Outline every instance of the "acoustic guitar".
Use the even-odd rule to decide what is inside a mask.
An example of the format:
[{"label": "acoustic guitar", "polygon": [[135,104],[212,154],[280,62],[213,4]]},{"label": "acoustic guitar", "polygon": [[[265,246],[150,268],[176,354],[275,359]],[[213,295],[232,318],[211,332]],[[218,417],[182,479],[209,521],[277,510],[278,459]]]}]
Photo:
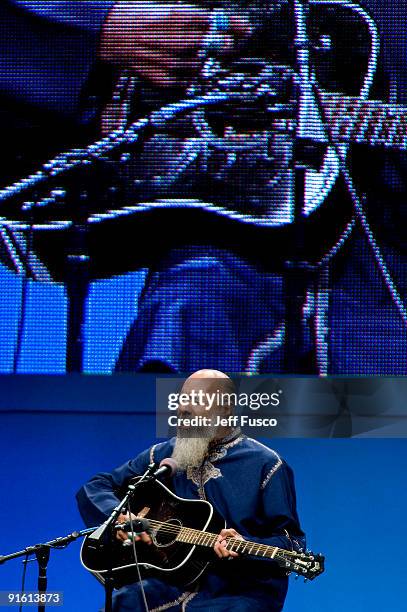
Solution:
[{"label": "acoustic guitar", "polygon": [[[150,480],[139,484],[132,507],[132,512],[146,525],[152,540],[151,546],[140,541],[135,543],[138,562],[142,578],[154,576],[179,585],[189,585],[195,582],[216,558],[213,548],[219,533],[226,526],[224,521],[208,501],[184,499],[177,496],[158,480]],[[102,544],[93,542],[89,535],[82,544],[81,553],[81,563],[103,583],[107,573],[111,571],[116,588],[138,580],[136,569],[132,542],[121,543],[113,536]],[[311,581],[324,571],[324,555],[294,550],[286,550],[281,548],[252,541],[233,538],[227,538],[227,549],[238,552],[242,558],[250,557],[268,560],[271,576],[277,569],[287,574],[293,572]]]}]

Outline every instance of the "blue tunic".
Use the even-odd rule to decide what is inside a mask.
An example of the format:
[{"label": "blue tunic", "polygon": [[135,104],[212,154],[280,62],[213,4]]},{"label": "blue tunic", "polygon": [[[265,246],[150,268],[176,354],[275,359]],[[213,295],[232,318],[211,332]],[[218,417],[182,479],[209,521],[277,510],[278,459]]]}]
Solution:
[{"label": "blue tunic", "polygon": [[[224,518],[228,527],[234,528],[246,539],[277,546],[287,549],[302,549],[305,544],[304,534],[300,527],[296,507],[296,498],[292,470],[278,454],[254,440],[247,438],[239,433],[235,433],[211,447],[210,454],[201,467],[177,473],[172,480],[172,489],[180,497],[192,499],[207,499]],[[288,583],[287,577],[273,567],[273,562],[238,558],[230,562],[216,560],[201,580],[197,590],[187,591],[168,585],[157,579],[144,581],[149,607],[155,609],[178,609],[187,600],[187,609],[225,610],[232,607],[238,610],[281,610],[285,599]],[[132,476],[143,473],[151,461],[158,462],[172,454],[174,443],[173,439],[157,445],[110,473],[99,474],[90,480],[77,494],[80,512],[87,525],[94,525],[103,521],[117,504],[115,492]],[[131,585],[115,593],[115,611],[142,610],[139,585]],[[174,606],[160,608],[174,601]]]},{"label": "blue tunic", "polygon": [[[172,252],[159,269],[151,272],[138,309],[138,316],[127,337],[116,367],[121,371],[192,372],[205,366],[228,372],[284,373],[282,343],[278,333],[284,320],[284,306],[281,275],[267,272],[232,253],[212,247],[192,247]],[[407,329],[378,270],[366,241],[360,232],[355,232],[347,247],[335,259],[330,268],[328,312],[329,343],[328,372],[335,375],[406,375]],[[384,252],[403,299],[407,301],[406,253],[387,244]],[[306,364],[315,345],[315,332],[311,317],[304,327],[305,347],[301,357]],[[251,357],[263,347],[259,357],[256,362]]]}]

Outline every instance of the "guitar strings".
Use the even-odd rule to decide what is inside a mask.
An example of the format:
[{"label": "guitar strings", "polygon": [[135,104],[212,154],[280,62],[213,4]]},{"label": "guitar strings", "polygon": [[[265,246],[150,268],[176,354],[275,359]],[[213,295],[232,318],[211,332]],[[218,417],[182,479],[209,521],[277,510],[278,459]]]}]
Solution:
[{"label": "guitar strings", "polygon": [[[211,539],[215,545],[218,535],[207,532],[203,532],[195,529],[171,524],[154,520],[149,520],[149,524],[158,529],[156,530],[168,534],[174,534],[179,535],[182,531],[187,536],[202,536],[203,539],[207,538],[210,544]],[[275,546],[252,542],[247,540],[242,540],[235,538],[226,538],[228,544],[241,544],[246,543],[251,545],[251,550],[261,551],[265,552],[269,549],[275,550],[277,551],[274,558],[277,556],[278,552],[282,552],[286,555],[296,557],[300,553],[293,551],[289,551]],[[200,545],[198,541],[196,545]]]},{"label": "guitar strings", "polygon": [[[234,538],[225,538],[227,542],[226,548],[231,544],[243,544],[250,545],[250,555],[253,554],[253,549],[256,550],[256,553],[264,551],[265,554],[269,549],[275,553],[271,555],[267,555],[267,557],[283,564],[295,563],[295,561],[291,561],[286,557],[296,557],[302,553],[287,550],[272,546]],[[182,531],[187,532],[188,535],[197,535],[210,540],[207,542],[191,542],[179,540],[182,543],[198,545],[204,545],[208,546],[216,542],[218,535],[207,532],[203,532],[195,529],[176,525],[172,525],[167,523],[154,520],[149,520],[150,525],[156,526],[157,530],[169,534],[175,534],[179,535]],[[309,573],[309,569],[304,567],[298,567],[294,572],[304,576],[306,573],[309,578],[315,577]],[[287,571],[292,572],[288,564]],[[243,549],[242,553],[247,552]],[[263,557],[267,558],[264,553]]]}]

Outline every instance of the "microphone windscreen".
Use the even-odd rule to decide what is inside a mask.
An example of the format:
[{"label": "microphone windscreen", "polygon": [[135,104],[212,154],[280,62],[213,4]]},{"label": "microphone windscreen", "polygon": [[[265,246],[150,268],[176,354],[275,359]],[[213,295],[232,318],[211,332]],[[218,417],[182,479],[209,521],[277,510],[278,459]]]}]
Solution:
[{"label": "microphone windscreen", "polygon": [[171,476],[174,476],[178,468],[177,464],[175,460],[169,457],[168,458],[164,458],[160,463],[160,467],[167,466],[171,469]]}]

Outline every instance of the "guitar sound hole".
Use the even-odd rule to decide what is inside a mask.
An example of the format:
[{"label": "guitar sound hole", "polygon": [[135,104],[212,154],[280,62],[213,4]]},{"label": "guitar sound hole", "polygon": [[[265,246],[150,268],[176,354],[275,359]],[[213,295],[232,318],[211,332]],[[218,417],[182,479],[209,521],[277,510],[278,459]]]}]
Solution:
[{"label": "guitar sound hole", "polygon": [[170,519],[163,523],[152,535],[153,542],[156,546],[161,548],[169,546],[175,542],[178,535],[182,527],[182,523],[177,519]]}]

